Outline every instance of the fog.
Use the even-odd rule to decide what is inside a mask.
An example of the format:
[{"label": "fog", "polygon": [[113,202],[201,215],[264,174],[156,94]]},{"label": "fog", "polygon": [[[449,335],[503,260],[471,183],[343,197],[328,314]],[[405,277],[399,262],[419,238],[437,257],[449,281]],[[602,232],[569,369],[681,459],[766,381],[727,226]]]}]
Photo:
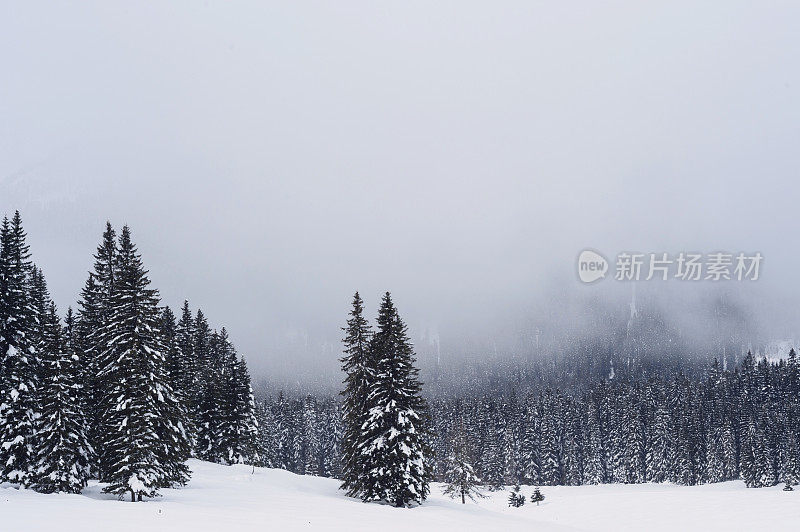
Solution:
[{"label": "fog", "polygon": [[758,282],[644,282],[638,291],[700,338],[707,333],[705,301],[723,294],[747,312],[749,342],[797,338],[797,213],[800,125],[800,6],[790,2],[751,3],[531,2],[473,3],[273,2],[70,3],[0,2],[0,214],[21,210],[35,261],[42,267],[60,309],[76,302],[107,219],[118,228],[127,223],[166,305],[201,307],[215,328],[225,325],[256,376],[288,380],[338,378],[339,339],[354,290],[360,291],[374,317],[381,293],[390,290],[421,351],[458,360],[520,350],[518,339],[544,329],[551,337],[581,331],[586,301],[600,301],[614,312],[627,313],[632,286],[609,278],[588,286],[577,281],[576,258],[581,249],[594,248],[612,260],[620,252],[759,252],[765,257]]}]

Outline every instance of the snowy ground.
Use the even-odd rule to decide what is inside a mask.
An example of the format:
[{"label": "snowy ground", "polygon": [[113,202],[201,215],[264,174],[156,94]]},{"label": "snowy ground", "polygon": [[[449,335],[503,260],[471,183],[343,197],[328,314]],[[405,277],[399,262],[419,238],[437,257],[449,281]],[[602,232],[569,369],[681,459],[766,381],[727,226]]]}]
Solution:
[{"label": "snowy ground", "polygon": [[[663,485],[625,485],[542,488],[547,500],[538,507],[529,503],[520,509],[506,506],[507,491],[494,493],[479,502],[463,505],[441,495],[441,486],[435,485],[426,504],[416,509],[399,509],[356,501],[343,496],[335,480],[295,475],[284,471],[258,468],[251,475],[251,468],[242,466],[227,467],[193,460],[190,464],[195,474],[188,487],[178,490],[166,490],[161,498],[141,503],[122,502],[101,493],[100,486],[93,484],[80,495],[44,495],[7,486],[0,487],[0,531],[56,530],[60,532],[93,530],[122,531],[221,531],[336,530],[433,530],[440,532],[451,530],[534,530],[538,531],[561,530],[770,530],[793,529],[800,520],[800,491],[782,492],[780,488],[747,489],[739,482],[690,487]],[[522,488],[529,497],[532,488]]]}]

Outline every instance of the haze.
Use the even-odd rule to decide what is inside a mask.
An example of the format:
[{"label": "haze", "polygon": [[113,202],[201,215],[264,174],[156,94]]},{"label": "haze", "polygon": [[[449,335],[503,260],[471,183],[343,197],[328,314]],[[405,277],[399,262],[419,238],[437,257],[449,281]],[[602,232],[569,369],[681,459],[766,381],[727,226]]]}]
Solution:
[{"label": "haze", "polygon": [[[609,280],[582,286],[574,273],[577,254],[588,246],[613,257],[618,251],[760,251],[765,257],[760,280],[750,285],[728,283],[725,289],[753,312],[763,339],[797,338],[798,182],[800,127],[800,6],[793,2],[742,3],[544,2],[282,2],[59,3],[0,2],[0,214],[21,210],[33,253],[61,310],[76,302],[106,220],[118,227],[128,223],[164,303],[177,307],[186,298],[206,312],[215,328],[225,324],[258,379],[338,379],[339,337],[354,290],[360,290],[373,317],[382,292],[390,289],[418,344],[439,340],[438,357],[486,356],[486,347],[526,331],[535,316],[548,315],[555,329],[579,326],[573,313],[589,297],[626,308],[630,286]],[[675,282],[648,287],[685,319],[691,295],[714,291],[707,283],[673,290]]]}]

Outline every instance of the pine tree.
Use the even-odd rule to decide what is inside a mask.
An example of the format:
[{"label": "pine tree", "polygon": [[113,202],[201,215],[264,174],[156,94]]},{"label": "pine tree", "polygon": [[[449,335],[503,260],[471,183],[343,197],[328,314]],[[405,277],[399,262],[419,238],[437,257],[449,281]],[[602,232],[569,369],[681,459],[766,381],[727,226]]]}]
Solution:
[{"label": "pine tree", "polygon": [[159,488],[187,482],[189,472],[185,462],[189,454],[188,438],[185,428],[185,410],[176,399],[167,379],[162,339],[159,328],[158,292],[150,287],[146,272],[126,226],[121,233],[115,267],[116,277],[110,300],[109,319],[104,328],[103,337],[108,339],[100,358],[104,363],[98,375],[108,386],[108,394],[103,397],[101,409],[102,435],[100,453],[108,467],[106,478],[109,484],[104,490],[122,496],[129,492],[132,501],[157,495]]},{"label": "pine tree", "polygon": [[539,482],[541,470],[540,445],[540,432],[541,417],[538,411],[539,404],[534,396],[531,393],[526,399],[526,412],[524,422],[525,425],[521,452],[522,454],[524,477],[530,483]]},{"label": "pine tree", "polygon": [[510,507],[520,507],[524,505],[526,499],[524,495],[520,494],[521,487],[518,484],[513,487],[512,491],[509,496],[508,503]]},{"label": "pine tree", "polygon": [[303,472],[307,475],[319,475],[320,469],[321,441],[321,435],[319,431],[318,418],[318,408],[315,400],[311,395],[307,395],[303,402],[303,439],[304,443],[303,448]]},{"label": "pine tree", "polygon": [[545,500],[545,496],[541,493],[540,489],[537,486],[531,496],[531,501],[532,503],[536,503],[537,505],[544,500]]},{"label": "pine tree", "polygon": [[274,468],[278,467],[276,459],[277,454],[276,449],[276,436],[274,432],[275,426],[271,404],[267,401],[258,400],[255,406],[255,413],[258,425],[257,450],[258,461],[256,465],[263,467]]},{"label": "pine tree", "polygon": [[756,422],[752,413],[743,420],[743,427],[741,439],[740,462],[740,477],[744,482],[747,487],[759,487],[758,480],[756,461],[757,431]]},{"label": "pine tree", "polygon": [[[227,337],[221,338],[219,332],[215,331],[208,338],[207,351],[203,358],[200,396],[196,414],[197,439],[196,444],[196,454],[200,459],[213,462],[221,462],[225,459],[224,438],[223,431],[225,427],[225,421],[223,417],[229,412],[229,405],[225,403],[229,398],[225,395],[224,368],[227,347]],[[203,315],[198,312],[198,319]]]},{"label": "pine tree", "polygon": [[273,405],[275,460],[274,467],[294,471],[296,463],[293,454],[295,427],[294,419],[290,410],[290,403],[286,399],[282,391],[281,391]]},{"label": "pine tree", "polygon": [[[200,380],[202,387],[196,414],[197,424],[197,437],[196,454],[204,460],[227,464],[242,463],[253,463],[258,460],[257,449],[258,424],[255,413],[255,405],[250,378],[244,359],[238,359],[236,351],[229,339],[227,331],[224,326],[218,334],[216,331],[211,334],[205,358],[203,375]],[[197,330],[202,331],[205,323],[201,321]]]},{"label": "pine tree", "polygon": [[35,313],[30,297],[32,268],[29,251],[19,212],[16,212],[11,221],[4,217],[0,231],[0,351],[0,405],[0,482],[12,482],[26,485],[30,484],[34,458],[34,434],[36,419],[38,415],[37,386],[36,347],[33,343]]},{"label": "pine tree", "polygon": [[453,498],[460,497],[464,505],[467,497],[473,501],[478,497],[484,497],[479,488],[481,481],[475,473],[469,459],[469,451],[466,439],[466,434],[462,420],[452,443],[453,449],[447,460],[447,469],[444,477],[446,485],[443,493]]},{"label": "pine tree", "polygon": [[321,444],[322,460],[322,468],[319,474],[326,477],[341,478],[341,444],[343,437],[343,431],[342,414],[339,405],[333,398],[329,398],[325,403],[324,414],[320,421],[322,430],[322,440]]},{"label": "pine tree", "polygon": [[580,423],[580,418],[572,402],[569,400],[564,411],[565,415],[564,426],[564,441],[563,445],[564,465],[563,469],[564,473],[563,483],[566,485],[580,485],[584,483],[584,458],[585,444],[583,434],[583,428]]},{"label": "pine tree", "polygon": [[649,482],[665,482],[669,477],[670,465],[670,458],[673,454],[671,438],[672,429],[670,416],[668,410],[662,406],[656,409],[653,425],[650,428],[650,436],[647,447],[645,461],[646,473],[645,480]]},{"label": "pine tree", "polygon": [[366,437],[358,447],[364,464],[363,500],[384,500],[397,507],[405,507],[415,503],[421,503],[428,495],[431,472],[428,460],[425,439],[427,433],[425,400],[420,396],[421,384],[418,379],[418,371],[414,366],[414,356],[412,347],[408,338],[406,326],[400,318],[388,292],[383,299],[378,318],[378,330],[371,342],[371,349],[375,362],[375,376],[371,383],[367,401],[369,407],[363,433]]},{"label": "pine tree", "polygon": [[[109,392],[109,383],[102,377],[101,369],[111,362],[102,358],[112,337],[108,336],[111,332],[106,326],[110,321],[111,299],[115,286],[116,274],[117,248],[116,233],[110,223],[106,221],[106,227],[94,256],[93,270],[90,274],[81,293],[80,308],[77,329],[77,353],[82,363],[83,373],[83,399],[88,428],[88,436],[91,447],[98,452],[101,448],[102,426],[101,428],[102,402]],[[98,456],[94,461],[92,469],[103,481],[110,466],[103,461],[103,456]]]},{"label": "pine tree", "polygon": [[81,365],[72,340],[74,324],[71,308],[67,315],[67,331],[63,330],[54,304],[50,302],[44,321],[43,340],[41,350],[43,368],[39,399],[42,411],[37,423],[36,453],[37,463],[33,473],[33,489],[46,493],[60,492],[79,493],[86,484],[92,452],[88,442],[81,398]]},{"label": "pine tree", "polygon": [[[248,370],[244,358],[236,359],[236,353],[231,346],[233,359],[229,361],[230,367],[230,376],[227,393],[229,398],[226,402],[228,409],[226,422],[228,426],[226,433],[228,435],[225,444],[225,460],[228,464],[241,463],[253,464],[258,461],[257,445],[258,423],[255,413],[255,402]],[[227,335],[227,331],[223,330]]]},{"label": "pine tree", "polygon": [[640,483],[644,481],[644,460],[645,448],[638,397],[635,391],[631,389],[628,396],[623,401],[623,432],[625,442],[623,454],[624,483]]},{"label": "pine tree", "polygon": [[353,299],[353,306],[345,329],[344,348],[344,356],[341,360],[342,370],[345,374],[345,389],[341,394],[344,398],[343,405],[344,431],[342,446],[343,463],[341,489],[346,490],[348,496],[359,496],[362,492],[363,463],[360,454],[359,445],[362,441],[362,427],[367,417],[367,398],[370,384],[374,376],[374,365],[370,351],[371,332],[369,324],[363,316],[363,301],[357,291]]},{"label": "pine tree", "polygon": [[604,453],[597,409],[597,406],[591,397],[587,397],[588,407],[584,425],[586,431],[584,453],[584,483],[589,484],[601,484],[604,480],[604,469],[602,459]]},{"label": "pine tree", "polygon": [[176,394],[192,413],[193,397],[195,393],[198,368],[195,358],[194,338],[195,332],[195,322],[189,307],[189,303],[185,300],[181,311],[181,315],[175,327],[176,356],[178,360],[172,370],[172,383]]},{"label": "pine tree", "polygon": [[[204,401],[214,401],[213,397],[207,396],[218,368],[217,361],[213,358],[212,347],[213,335],[203,311],[198,309],[192,325],[184,327],[183,331],[192,333],[190,362],[194,364],[195,370],[188,390],[188,407],[190,415],[191,425],[194,431],[194,454],[201,458],[208,455],[208,441],[200,442],[202,425],[206,420],[201,412],[205,411],[205,418],[213,405],[204,405]],[[180,343],[185,344],[186,338]],[[180,323],[184,321],[183,315]]]},{"label": "pine tree", "polygon": [[244,359],[240,358],[236,370],[236,378],[237,402],[235,408],[235,415],[238,426],[238,445],[235,451],[235,455],[238,461],[245,463],[254,463],[259,460],[257,452],[258,421],[255,415],[255,399],[251,382],[251,378]]},{"label": "pine tree", "polygon": [[560,415],[559,400],[549,391],[542,399],[542,409],[543,415],[540,438],[541,444],[541,471],[540,475],[543,483],[550,485],[558,485],[562,483],[561,454],[561,440],[558,428],[558,419]]},{"label": "pine tree", "polygon": [[784,443],[781,461],[781,478],[790,486],[796,484],[800,476],[800,472],[798,456],[798,447],[796,441],[797,436],[790,430],[785,430],[786,433],[783,439]]}]

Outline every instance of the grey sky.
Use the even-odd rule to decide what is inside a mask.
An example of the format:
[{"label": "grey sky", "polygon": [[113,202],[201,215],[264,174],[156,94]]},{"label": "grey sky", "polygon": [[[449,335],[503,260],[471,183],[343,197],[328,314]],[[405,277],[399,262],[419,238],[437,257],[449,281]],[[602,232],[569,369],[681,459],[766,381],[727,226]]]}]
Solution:
[{"label": "grey sky", "polygon": [[425,330],[471,331],[514,310],[558,300],[559,285],[578,292],[573,269],[576,254],[587,245],[611,254],[624,249],[647,251],[761,251],[766,258],[762,281],[747,297],[779,307],[796,295],[798,166],[800,131],[800,6],[792,2],[661,2],[483,2],[169,2],[0,2],[0,212],[22,211],[33,252],[61,308],[75,301],[107,218],[116,226],[128,223],[165,302],[176,306],[185,298],[206,310],[215,326],[225,324],[257,373],[287,374],[298,368],[334,369],[339,333],[353,290],[360,289],[373,315],[382,291],[391,290],[417,338]]}]

